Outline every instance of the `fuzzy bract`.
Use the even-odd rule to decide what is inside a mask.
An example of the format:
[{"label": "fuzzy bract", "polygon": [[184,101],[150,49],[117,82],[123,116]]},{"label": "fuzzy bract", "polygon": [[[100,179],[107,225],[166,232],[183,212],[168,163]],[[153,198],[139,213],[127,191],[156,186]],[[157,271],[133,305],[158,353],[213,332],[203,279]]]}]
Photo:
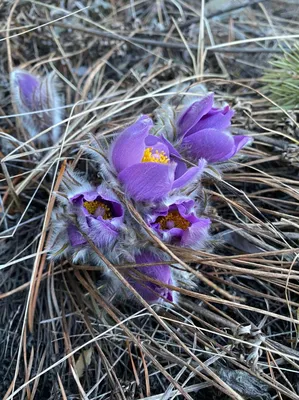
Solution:
[{"label": "fuzzy bract", "polygon": [[154,201],[164,198],[171,190],[183,187],[201,175],[205,165],[205,160],[200,160],[197,166],[188,168],[182,160],[180,155],[166,139],[162,137],[157,137],[150,134],[150,130],[154,124],[148,116],[143,115],[133,124],[120,133],[118,137],[112,145],[110,157],[111,162],[117,174],[119,180],[124,187],[127,194],[135,200],[140,201]]},{"label": "fuzzy bract", "polygon": [[194,102],[180,115],[176,123],[178,136],[180,140],[180,144],[179,149],[191,159],[196,160],[203,158],[209,163],[226,161],[232,157],[247,144],[251,141],[250,137],[242,135],[237,135],[233,136],[228,129],[231,124],[231,119],[235,112],[228,106],[221,108],[213,107],[214,100],[213,93],[202,99]]},{"label": "fuzzy bract", "polygon": [[48,143],[46,142],[56,143],[60,135],[60,127],[55,125],[61,121],[61,113],[59,109],[60,101],[54,80],[53,74],[49,74],[47,77],[41,78],[24,70],[14,70],[11,74],[11,91],[17,109],[20,114],[25,114],[20,117],[24,127],[29,133],[32,138],[44,130],[53,127],[50,131],[37,138],[40,143]]},{"label": "fuzzy bract", "polygon": [[196,215],[195,202],[193,199],[181,197],[176,199],[169,199],[149,212],[146,217],[146,222],[156,233],[162,240],[168,243],[184,247],[201,248],[207,239],[211,222],[209,218],[201,218]]}]

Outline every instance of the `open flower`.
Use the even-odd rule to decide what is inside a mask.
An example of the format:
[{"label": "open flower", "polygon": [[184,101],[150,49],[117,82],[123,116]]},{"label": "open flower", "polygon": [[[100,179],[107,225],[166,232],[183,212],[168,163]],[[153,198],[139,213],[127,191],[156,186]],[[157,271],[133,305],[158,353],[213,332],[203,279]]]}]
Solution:
[{"label": "open flower", "polygon": [[213,107],[213,93],[202,99],[191,104],[180,116],[177,121],[178,136],[181,140],[181,150],[185,152],[191,159],[196,160],[203,158],[209,163],[219,162],[227,160],[232,157],[247,144],[251,141],[251,137],[240,135],[233,135],[227,130],[231,123],[231,119],[234,112],[228,105],[222,109]]},{"label": "open flower", "polygon": [[[160,260],[158,256],[148,251],[146,251],[135,257],[136,264],[152,264],[156,262],[158,263],[156,265],[132,268],[126,275],[126,279],[131,285],[142,297],[145,300],[149,303],[161,303],[166,299],[171,302],[175,302],[175,294],[171,291],[172,290],[162,286],[165,284],[170,285],[174,285],[170,266],[168,265],[158,264]],[[158,282],[156,283],[152,282],[146,278],[149,278]]]},{"label": "open flower", "polygon": [[[92,240],[95,245],[102,248],[112,244],[117,238],[124,219],[124,210],[122,205],[110,190],[103,185],[88,191],[77,193],[69,199],[71,210],[70,210],[75,216],[80,229]],[[70,243],[72,247],[82,246],[88,242],[86,240],[74,224],[70,223],[67,230]]]},{"label": "open flower", "polygon": [[208,236],[208,232],[211,222],[209,218],[200,218],[196,215],[195,208],[195,204],[194,200],[186,198],[180,198],[174,201],[170,199],[167,204],[165,203],[154,210],[151,213],[147,218],[148,225],[160,236],[162,240],[168,243],[185,247],[200,248],[206,240]]},{"label": "open flower", "polygon": [[32,138],[39,133],[53,126],[51,132],[41,136],[37,139],[41,142],[47,142],[49,137],[54,144],[58,140],[60,133],[60,126],[53,127],[55,125],[61,121],[61,114],[59,110],[60,100],[56,90],[54,79],[52,74],[50,74],[44,78],[40,78],[24,70],[14,70],[11,74],[11,90],[15,104],[20,114],[25,114],[21,116],[24,127],[29,133]]},{"label": "open flower", "polygon": [[182,187],[200,175],[205,165],[204,159],[199,161],[198,166],[187,169],[184,163],[180,160],[180,156],[177,152],[166,139],[158,137],[148,134],[153,125],[152,121],[148,116],[142,115],[135,123],[124,130],[113,143],[111,151],[111,162],[118,175],[118,178],[123,185],[127,193],[136,200],[145,201],[163,199],[171,190]]}]

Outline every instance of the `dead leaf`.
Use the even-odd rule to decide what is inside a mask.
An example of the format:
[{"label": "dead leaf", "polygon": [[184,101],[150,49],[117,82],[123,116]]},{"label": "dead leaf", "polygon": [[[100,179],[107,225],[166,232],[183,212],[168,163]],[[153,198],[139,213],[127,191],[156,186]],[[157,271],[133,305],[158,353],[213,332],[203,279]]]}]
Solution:
[{"label": "dead leaf", "polygon": [[83,375],[85,368],[89,366],[91,362],[91,358],[93,353],[93,348],[89,348],[87,349],[81,353],[75,365],[75,370],[78,377],[81,378]]}]

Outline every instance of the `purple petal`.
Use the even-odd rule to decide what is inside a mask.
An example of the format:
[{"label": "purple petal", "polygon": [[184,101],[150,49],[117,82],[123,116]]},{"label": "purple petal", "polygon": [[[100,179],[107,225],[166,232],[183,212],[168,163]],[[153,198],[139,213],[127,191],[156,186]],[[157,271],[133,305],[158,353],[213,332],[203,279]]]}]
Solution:
[{"label": "purple petal", "polygon": [[99,196],[98,192],[97,191],[96,189],[95,191],[83,192],[84,200],[85,201],[92,201],[96,200]]},{"label": "purple petal", "polygon": [[118,221],[117,224],[122,223],[124,218],[124,210],[122,205],[114,193],[104,185],[103,184],[97,187],[97,193],[101,198],[102,199],[110,203],[109,204],[112,210],[113,220],[114,222]]},{"label": "purple petal", "polygon": [[87,216],[97,219],[101,219],[102,214],[100,209],[98,210],[91,216],[89,212],[83,205],[84,201],[90,202],[97,200],[109,206],[111,210],[112,216],[111,223],[115,226],[119,226],[123,223],[124,217],[124,211],[123,207],[113,192],[104,185],[102,184],[94,190],[87,191],[79,193],[68,199],[73,206],[80,208],[75,210],[76,214],[80,216],[85,215],[83,216],[89,217]]},{"label": "purple petal", "polygon": [[[171,269],[170,269],[169,265],[161,265],[157,264],[152,266],[144,267],[138,267],[131,270],[128,277],[128,281],[134,288],[143,298],[145,300],[150,303],[163,301],[163,297],[169,300],[169,301],[173,301],[173,296],[171,290],[162,286],[146,280],[146,277],[149,277],[163,284],[167,284],[172,285]],[[151,253],[147,252],[140,255],[135,258],[137,264],[143,264],[150,263],[159,262],[159,258]],[[134,270],[140,271],[140,274],[134,274]]]},{"label": "purple petal", "polygon": [[[207,238],[209,228],[211,221],[206,218],[198,218],[194,210],[195,203],[193,199],[186,198],[182,198],[167,207],[165,204],[161,206],[160,210],[154,210],[151,215],[146,218],[147,222],[152,229],[161,237],[163,241],[176,245],[187,247],[193,247],[200,248]],[[169,218],[162,228],[160,223],[157,221],[159,217],[168,215],[174,211],[178,211],[180,215],[184,220],[189,222],[189,226],[185,227],[176,221]]]},{"label": "purple petal", "polygon": [[168,158],[170,153],[168,147],[161,137],[153,136],[154,135],[150,135],[145,139],[145,143],[146,147],[152,147],[153,154],[156,150],[160,152],[163,151],[166,155]]},{"label": "purple petal", "polygon": [[119,234],[119,230],[112,224],[111,220],[104,220],[101,218],[96,219],[94,218],[88,218],[88,222],[89,228],[87,233],[90,238],[96,246],[101,248],[110,246],[114,243],[117,238]]},{"label": "purple petal", "polygon": [[199,101],[196,101],[183,112],[179,118],[177,122],[178,136],[184,137],[188,134],[190,129],[192,129],[195,124],[198,123],[201,118],[210,111],[213,105],[213,100],[214,96],[215,95],[211,94]]},{"label": "purple petal", "polygon": [[152,119],[145,115],[143,115],[133,124],[125,129],[117,138],[112,145],[111,154],[111,160],[114,167],[117,172],[121,172],[126,168],[141,162],[144,153],[145,147],[145,138],[148,136],[149,132],[153,125]]},{"label": "purple petal", "polygon": [[207,239],[208,233],[211,223],[210,219],[206,218],[198,218],[198,221],[194,223],[185,231],[184,232],[181,239],[181,244],[182,246],[191,247],[200,247],[204,242]]},{"label": "purple petal", "polygon": [[234,140],[232,135],[228,132],[223,132],[216,129],[207,129],[196,132],[189,136],[184,138],[183,145],[190,156],[195,159],[202,158],[206,159],[210,163],[216,162],[223,161],[230,158],[234,148]]},{"label": "purple petal", "polygon": [[34,101],[33,103],[34,94],[40,85],[40,79],[33,75],[25,71],[17,70],[12,72],[12,85],[15,85],[18,90],[19,90],[19,94],[21,98],[29,110],[34,109]]},{"label": "purple petal", "polygon": [[[95,190],[91,190],[79,193],[69,199],[70,201],[70,212],[75,214],[80,230],[74,229],[71,225],[68,230],[71,243],[74,246],[86,243],[79,231],[83,232],[92,240],[95,245],[101,248],[111,246],[117,238],[119,234],[119,229],[123,223],[124,217],[124,211],[122,206],[112,191],[102,184]],[[91,202],[97,200],[109,207],[111,214],[106,220],[105,215],[105,210],[100,206],[95,208],[92,214],[84,207],[84,201]]]},{"label": "purple petal", "polygon": [[206,165],[206,160],[202,159],[198,161],[198,166],[189,168],[186,172],[173,182],[172,189],[176,189],[182,187],[183,187],[188,183],[192,182],[193,180],[198,179],[201,175]]},{"label": "purple petal", "polygon": [[234,137],[233,135],[234,143],[234,151],[233,155],[234,155],[242,149],[243,147],[252,142],[253,139],[251,137],[247,136],[239,135],[235,135]]},{"label": "purple petal", "polygon": [[83,216],[81,215],[87,216],[85,217],[90,216],[90,214],[87,209],[83,206],[84,201],[92,201],[96,200],[99,196],[96,190],[92,190],[94,191],[91,191],[79,193],[70,198],[69,199],[70,203],[75,207],[76,207],[75,214],[76,212],[77,216]]},{"label": "purple petal", "polygon": [[[119,233],[119,229],[114,225],[112,220],[105,220],[100,217],[96,218],[93,216],[83,216],[77,215],[77,220],[79,228],[82,232],[84,232],[95,245],[100,248],[105,248],[112,245],[118,237]],[[71,243],[74,247],[84,244],[88,244],[88,243],[74,225],[71,223],[68,227],[68,233],[69,239]]]},{"label": "purple petal", "polygon": [[224,109],[219,109],[213,110],[207,113],[199,122],[194,125],[192,129],[189,130],[188,135],[204,129],[208,129],[213,128],[219,130],[224,130],[228,128],[231,124],[231,119],[234,114],[234,110],[230,109],[227,105]]},{"label": "purple petal", "polygon": [[171,160],[176,162],[177,164],[177,166],[175,172],[175,180],[182,176],[186,171],[187,169],[186,163],[183,160],[181,155],[180,154],[168,140],[163,136],[160,137],[160,138],[166,146],[167,146],[169,155]]},{"label": "purple petal", "polygon": [[[171,302],[175,301],[174,300],[173,292],[172,292],[169,288],[166,296],[166,299]],[[173,282],[171,281],[168,283],[171,285],[173,285]]]},{"label": "purple petal", "polygon": [[174,179],[174,173],[176,165],[175,163],[166,164],[152,163],[140,163],[125,169],[119,175],[119,180],[124,186],[127,192],[133,199],[141,201],[146,201],[162,199],[164,197],[169,193],[172,187]]},{"label": "purple petal", "polygon": [[86,241],[82,235],[77,229],[75,225],[71,224],[69,224],[67,230],[68,235],[70,242],[73,247],[76,247],[81,245],[86,244]]},{"label": "purple petal", "polygon": [[91,191],[79,193],[70,198],[69,199],[69,200],[72,204],[76,206],[80,206],[82,205],[84,201],[92,201],[96,200],[98,196],[98,192],[95,190],[91,190]]},{"label": "purple petal", "polygon": [[[52,127],[57,124],[62,120],[59,108],[60,104],[60,100],[55,85],[52,73],[43,78],[38,77],[25,71],[20,70],[16,70],[11,73],[11,91],[14,98],[15,105],[20,113],[32,113],[21,116],[24,126],[33,138],[39,133],[51,127],[52,128],[51,133],[38,138],[39,141],[48,141],[50,135],[51,142],[56,142],[60,134],[60,126]],[[40,114],[36,112],[40,110]]]},{"label": "purple petal", "polygon": [[180,154],[170,142],[163,136],[159,137],[159,139],[167,146],[169,155],[174,158],[175,158],[175,161],[182,158]]},{"label": "purple petal", "polygon": [[[194,212],[194,208],[195,202],[193,199],[189,199],[187,200],[184,198],[183,198],[176,201],[175,205],[170,206],[169,209],[171,212],[172,208],[172,207],[176,207],[181,215],[185,218],[187,218],[190,214]],[[189,220],[191,221],[189,222],[195,222],[193,221]]]},{"label": "purple petal", "polygon": [[[167,265],[161,264],[163,265],[156,265],[157,268],[152,269],[154,268],[152,266],[142,267],[140,267],[140,271],[141,269],[145,275],[146,274],[154,279],[155,279],[164,283],[168,283],[168,282],[171,277],[171,270],[169,266]],[[156,255],[150,252],[147,251],[135,256],[136,265],[137,264],[148,264],[161,261],[161,259]]]}]

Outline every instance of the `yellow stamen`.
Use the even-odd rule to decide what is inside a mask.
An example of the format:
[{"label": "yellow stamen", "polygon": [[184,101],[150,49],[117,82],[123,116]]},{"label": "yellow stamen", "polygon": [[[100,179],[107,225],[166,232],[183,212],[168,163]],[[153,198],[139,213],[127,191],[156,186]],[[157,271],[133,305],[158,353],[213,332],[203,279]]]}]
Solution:
[{"label": "yellow stamen", "polygon": [[172,227],[179,228],[185,230],[190,226],[190,222],[182,217],[178,211],[174,210],[175,211],[171,211],[165,216],[161,216],[157,218],[157,221],[160,225],[161,230],[165,230],[169,229],[169,225],[168,223],[170,222],[174,225],[170,227]]},{"label": "yellow stamen", "polygon": [[97,211],[99,207],[105,211],[101,215],[104,220],[113,218],[112,217],[111,208],[107,205],[100,201],[96,200],[92,201],[87,201],[83,202],[83,205],[88,212],[93,215]]},{"label": "yellow stamen", "polygon": [[142,162],[153,162],[163,164],[168,164],[170,161],[164,151],[160,151],[156,150],[153,154],[153,148],[151,147],[149,147],[145,149],[144,154],[142,160]]}]

